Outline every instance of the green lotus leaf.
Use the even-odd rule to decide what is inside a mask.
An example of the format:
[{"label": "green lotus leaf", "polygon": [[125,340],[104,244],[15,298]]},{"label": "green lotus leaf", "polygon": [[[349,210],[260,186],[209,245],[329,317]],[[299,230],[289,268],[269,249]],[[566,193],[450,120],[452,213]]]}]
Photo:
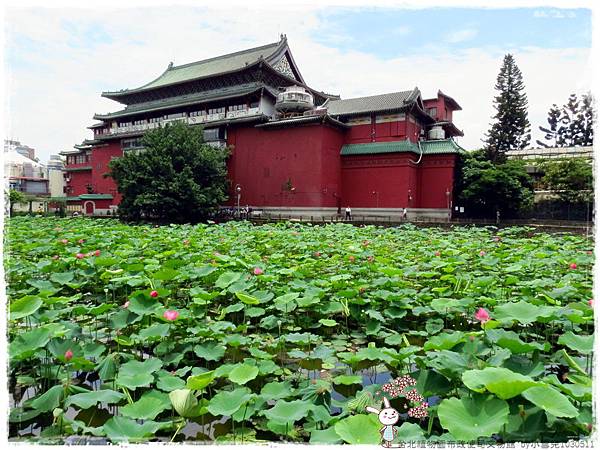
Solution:
[{"label": "green lotus leaf", "polygon": [[219,416],[230,416],[245,404],[252,398],[251,391],[243,386],[232,391],[222,391],[213,396],[208,406],[208,410],[212,415]]},{"label": "green lotus leaf", "polygon": [[58,283],[62,285],[65,285],[73,280],[74,276],[74,272],[56,272],[58,273],[54,273],[50,276],[50,280],[54,282]]},{"label": "green lotus leaf", "polygon": [[579,411],[571,403],[568,398],[555,389],[545,384],[530,388],[523,392],[522,396],[537,406],[556,417],[576,417],[579,415]]},{"label": "green lotus leaf", "polygon": [[162,365],[161,361],[155,358],[149,358],[143,362],[132,360],[122,365],[119,370],[116,380],[117,385],[129,388],[134,390],[139,387],[149,386],[154,381],[154,377],[153,373],[157,371]]},{"label": "green lotus leaf", "polygon": [[208,361],[217,361],[221,359],[224,355],[226,349],[224,345],[214,342],[196,345],[194,348],[194,351],[197,356],[204,359]]},{"label": "green lotus leaf", "polygon": [[486,390],[497,395],[501,399],[510,399],[520,394],[525,390],[537,385],[538,383],[531,378],[504,368],[489,367],[482,370],[470,370],[463,373],[462,378],[463,383],[471,390],[482,393]]},{"label": "green lotus leaf", "polygon": [[109,419],[102,427],[104,432],[108,438],[115,442],[134,442],[146,437],[152,436],[156,431],[169,425],[152,421],[145,421],[141,424],[135,420],[120,416],[116,416]]},{"label": "green lotus leaf", "polygon": [[252,365],[246,364],[240,364],[233,368],[229,373],[228,378],[233,382],[242,385],[256,378],[259,372],[258,367]]},{"label": "green lotus leaf", "polygon": [[41,298],[34,296],[28,295],[14,301],[10,305],[10,320],[16,320],[21,319],[30,315],[36,312],[43,304],[43,302]]},{"label": "green lotus leaf", "polygon": [[267,400],[276,400],[280,399],[287,398],[293,395],[294,391],[289,381],[281,382],[274,381],[264,385],[261,390],[260,394]]},{"label": "green lotus leaf", "polygon": [[403,442],[412,442],[425,441],[426,439],[424,434],[424,430],[418,425],[413,423],[405,422],[398,428],[396,440]]},{"label": "green lotus leaf", "polygon": [[594,335],[575,335],[572,331],[568,331],[561,335],[558,340],[558,344],[564,345],[573,350],[585,355],[589,354],[593,351],[593,347]]},{"label": "green lotus leaf", "polygon": [[375,414],[359,414],[342,419],[335,424],[334,429],[340,438],[347,443],[353,445],[376,444],[380,444],[381,440],[380,429],[382,425]]},{"label": "green lotus leaf", "polygon": [[316,429],[310,432],[310,444],[324,444],[329,445],[334,444],[338,444],[342,442],[342,440],[335,430],[335,427],[331,427],[323,430]]},{"label": "green lotus leaf", "polygon": [[320,319],[319,322],[320,323],[325,326],[328,327],[333,327],[339,324],[334,320],[330,319]]},{"label": "green lotus leaf", "polygon": [[103,389],[99,390],[75,394],[68,397],[65,402],[65,406],[75,405],[83,409],[87,409],[99,403],[113,404],[121,401],[125,396],[121,393],[107,389]]},{"label": "green lotus leaf", "polygon": [[59,406],[61,401],[64,397],[65,391],[65,387],[61,385],[55,385],[39,396],[34,399],[31,403],[31,407],[39,411],[44,412],[48,412],[53,410]]},{"label": "green lotus leaf", "polygon": [[457,345],[457,344],[466,340],[466,335],[462,332],[458,331],[451,333],[442,333],[432,337],[424,344],[424,350],[450,350]]},{"label": "green lotus leaf", "polygon": [[496,307],[492,314],[495,319],[502,321],[516,321],[524,325],[530,324],[536,321],[540,317],[545,317],[549,316],[553,313],[554,309],[547,306],[538,306],[522,300],[518,302],[505,303]]},{"label": "green lotus leaf", "polygon": [[332,380],[334,384],[350,385],[355,384],[362,384],[363,380],[361,376],[359,375],[339,375]]},{"label": "green lotus leaf", "polygon": [[456,398],[445,399],[439,404],[437,412],[442,427],[448,430],[457,440],[471,441],[481,437],[488,437],[495,433],[499,432],[508,421],[509,411],[509,407],[506,401],[488,396],[479,396],[477,395],[472,398],[464,398],[460,399]]},{"label": "green lotus leaf", "polygon": [[313,405],[310,402],[303,400],[286,401],[282,399],[279,399],[274,406],[274,407],[264,411],[264,416],[276,423],[282,423],[282,424],[295,422],[307,416]]},{"label": "green lotus leaf", "polygon": [[207,386],[214,380],[215,376],[214,371],[208,371],[197,375],[193,375],[187,378],[186,387],[192,390],[203,390]]},{"label": "green lotus leaf", "polygon": [[[120,411],[123,416],[134,419],[153,420],[163,411],[170,408],[171,404],[169,403],[165,404],[162,398],[146,394],[145,393],[138,401],[124,406],[120,408]],[[175,408],[178,412],[177,408]]]},{"label": "green lotus leaf", "polygon": [[235,294],[237,298],[245,304],[248,305],[255,305],[260,303],[259,299],[251,295],[244,293],[240,292],[236,292]]}]

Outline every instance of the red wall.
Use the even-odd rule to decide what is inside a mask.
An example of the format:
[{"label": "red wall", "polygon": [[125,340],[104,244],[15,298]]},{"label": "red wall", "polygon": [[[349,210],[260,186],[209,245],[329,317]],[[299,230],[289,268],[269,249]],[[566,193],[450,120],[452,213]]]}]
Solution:
[{"label": "red wall", "polygon": [[[66,196],[71,197],[76,196],[87,193],[87,189],[86,185],[91,183],[91,176],[92,178],[91,170],[85,170],[87,171],[68,172],[68,176],[70,177],[70,181],[67,185],[67,187],[71,187],[72,189],[66,193]],[[74,165],[68,167],[76,167]]]},{"label": "red wall", "polygon": [[[343,141],[343,132],[327,125],[313,124],[305,126],[273,129],[255,128],[228,128],[228,145],[234,146],[228,165],[232,185],[229,204],[233,206],[236,202],[235,185],[238,184],[242,187],[240,205],[271,206],[337,207],[337,197],[341,192],[340,158],[339,154]],[[295,191],[288,190],[285,186],[290,179]]]},{"label": "red wall", "polygon": [[409,188],[413,194],[416,190],[417,176],[416,170],[410,161],[415,159],[412,154],[400,154],[360,155],[342,157],[343,206],[366,208],[393,208],[416,207],[414,195],[413,200],[409,203],[408,194]]},{"label": "red wall", "polygon": [[[418,197],[419,207],[424,208],[446,208],[448,204],[447,189],[452,194],[454,179],[454,169],[456,161],[456,155],[451,154],[449,155],[436,155],[424,156],[420,168]],[[450,201],[452,199],[450,193]]]},{"label": "red wall", "polygon": [[93,187],[93,192],[100,194],[111,194],[114,198],[112,204],[119,204],[121,197],[117,190],[116,185],[112,178],[108,177],[104,178],[104,174],[109,173],[108,164],[113,157],[121,157],[123,154],[119,141],[109,142],[108,146],[97,147],[92,150],[91,160],[92,170],[92,178],[91,182]]}]

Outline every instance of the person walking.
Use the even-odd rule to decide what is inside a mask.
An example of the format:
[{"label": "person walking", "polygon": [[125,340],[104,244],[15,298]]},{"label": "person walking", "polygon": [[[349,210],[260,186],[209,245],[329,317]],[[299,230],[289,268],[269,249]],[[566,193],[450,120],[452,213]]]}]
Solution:
[{"label": "person walking", "polygon": [[345,216],[346,220],[352,220],[351,209],[349,205],[348,205],[345,210]]},{"label": "person walking", "polygon": [[403,220],[407,220],[407,208],[403,208],[402,217]]}]

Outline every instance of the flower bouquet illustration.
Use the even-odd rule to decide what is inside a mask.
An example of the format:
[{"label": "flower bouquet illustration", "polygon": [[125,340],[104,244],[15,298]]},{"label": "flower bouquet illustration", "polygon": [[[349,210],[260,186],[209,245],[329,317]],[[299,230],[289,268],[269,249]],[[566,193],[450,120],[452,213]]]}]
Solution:
[{"label": "flower bouquet illustration", "polygon": [[420,419],[428,416],[428,403],[424,401],[423,397],[416,389],[416,380],[408,375],[394,379],[383,385],[381,391],[376,392],[376,395],[382,395],[383,409],[379,409],[372,406],[366,406],[366,410],[371,413],[378,415],[378,419],[383,426],[380,430],[383,447],[392,447],[392,441],[397,437],[397,430],[394,425],[402,418],[400,412],[391,406],[390,400],[401,397],[405,397],[410,407],[404,406],[408,409],[407,416]]}]

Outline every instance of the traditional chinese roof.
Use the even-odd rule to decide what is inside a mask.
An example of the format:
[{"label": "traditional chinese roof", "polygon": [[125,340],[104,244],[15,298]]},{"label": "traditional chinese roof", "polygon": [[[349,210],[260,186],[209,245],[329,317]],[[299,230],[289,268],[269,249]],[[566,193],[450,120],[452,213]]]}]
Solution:
[{"label": "traditional chinese roof", "polygon": [[419,149],[419,144],[408,140],[387,142],[380,142],[357,144],[347,144],[343,146],[340,152],[342,156],[363,155],[367,155],[388,153],[409,152],[417,154],[423,153],[424,155],[435,154],[445,154],[460,153],[466,151],[461,147],[452,139],[446,139],[442,140],[437,140],[421,141],[420,144],[421,149]]},{"label": "traditional chinese roof", "polygon": [[249,95],[262,90],[275,98],[278,95],[276,90],[262,83],[254,82],[231,86],[205,91],[157,100],[129,105],[122,110],[111,113],[103,114],[95,114],[93,119],[100,120],[105,120],[120,117],[124,117],[137,114],[203,103],[222,100]]},{"label": "traditional chinese roof", "polygon": [[294,62],[288,47],[286,38],[283,34],[279,42],[273,43],[203,60],[176,66],[170,63],[166,70],[156,79],[142,86],[132,89],[124,89],[119,91],[103,92],[103,96],[117,100],[121,97],[130,94],[173,85],[199,79],[212,77],[242,70],[248,67],[264,61],[271,66],[275,66],[281,62],[283,57],[288,63],[284,63],[295,79],[304,84],[304,80]]},{"label": "traditional chinese roof", "polygon": [[104,199],[109,200],[114,198],[111,194],[81,194],[77,197],[82,200],[100,200]]},{"label": "traditional chinese roof", "polygon": [[330,100],[323,106],[327,107],[328,113],[333,116],[349,116],[375,112],[396,111],[409,108],[416,104],[422,110],[422,104],[419,89],[415,87],[413,90],[371,96],[337,100]]},{"label": "traditional chinese roof", "polygon": [[348,125],[335,119],[328,115],[309,115],[276,120],[272,120],[266,123],[261,124],[254,126],[257,128],[277,128],[301,125],[315,123],[327,123],[342,128],[348,128]]}]

